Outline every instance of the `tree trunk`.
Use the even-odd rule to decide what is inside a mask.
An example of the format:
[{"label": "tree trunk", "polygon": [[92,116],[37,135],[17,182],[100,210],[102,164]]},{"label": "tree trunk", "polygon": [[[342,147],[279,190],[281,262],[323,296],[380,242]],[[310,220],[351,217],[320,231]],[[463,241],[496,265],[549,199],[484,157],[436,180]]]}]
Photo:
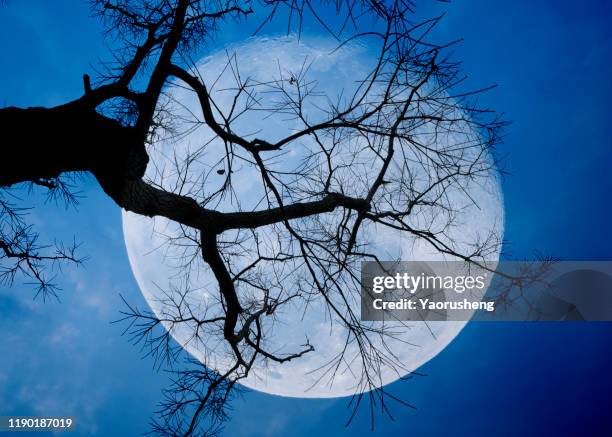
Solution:
[{"label": "tree trunk", "polygon": [[100,181],[106,191],[119,188],[116,184],[122,184],[125,179],[132,180],[139,179],[144,173],[148,159],[142,142],[139,143],[133,128],[124,126],[114,120],[99,114],[81,101],[76,101],[52,108],[35,107],[27,108],[6,107],[0,110],[0,132],[2,132],[2,153],[0,161],[0,186],[6,187],[17,183],[55,178],[65,172],[84,171],[92,172]]}]

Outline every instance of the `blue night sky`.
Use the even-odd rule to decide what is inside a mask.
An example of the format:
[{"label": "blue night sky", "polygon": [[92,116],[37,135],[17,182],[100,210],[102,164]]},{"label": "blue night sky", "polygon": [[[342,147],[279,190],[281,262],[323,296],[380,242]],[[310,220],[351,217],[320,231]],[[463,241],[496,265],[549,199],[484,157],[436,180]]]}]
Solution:
[{"label": "blue night sky", "polygon": [[[530,257],[534,250],[566,259],[612,260],[612,237],[610,230],[612,171],[612,129],[610,105],[612,98],[612,3],[605,1],[534,1],[469,0],[420,7],[423,17],[443,10],[447,13],[436,34],[443,41],[464,37],[464,43],[453,50],[475,88],[496,83],[500,86],[481,98],[482,105],[496,108],[513,122],[500,149],[510,174],[503,182],[506,213],[506,239],[512,242],[513,257]],[[225,428],[228,436],[316,435],[355,436],[468,434],[473,435],[561,435],[580,430],[612,435],[612,352],[612,324],[470,323],[448,348],[420,370],[428,375],[392,385],[393,393],[417,407],[416,411],[394,406],[395,421],[380,416],[372,433],[366,408],[349,428],[345,428],[347,400],[296,400],[249,392],[233,403],[232,419]],[[29,217],[44,237],[83,241],[82,253],[90,257],[82,268],[66,268],[58,280],[62,287],[61,302],[33,300],[32,287],[20,284],[0,290],[0,415],[76,415],[79,435],[138,435],[148,430],[147,423],[169,379],[121,335],[122,326],[111,324],[122,307],[119,294],[140,307],[146,306],[131,272],[123,241],[119,210],[89,178],[82,183],[82,200],[77,210],[29,199],[38,206]],[[112,41],[102,41],[100,23],[91,18],[85,3],[77,1],[10,1],[0,9],[0,105],[31,106],[56,105],[81,95],[82,75],[108,55]],[[219,40],[233,42],[245,36],[232,24]]]}]

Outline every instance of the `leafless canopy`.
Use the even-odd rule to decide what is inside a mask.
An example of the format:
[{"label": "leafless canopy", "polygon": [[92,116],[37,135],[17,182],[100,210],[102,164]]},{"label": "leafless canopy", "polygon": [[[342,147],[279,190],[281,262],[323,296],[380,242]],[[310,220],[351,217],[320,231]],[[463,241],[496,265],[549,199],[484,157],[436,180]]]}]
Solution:
[{"label": "leafless canopy", "polygon": [[[116,49],[113,61],[101,66],[97,82],[84,75],[84,94],[78,99],[54,108],[0,109],[2,131],[19,133],[0,166],[0,251],[4,280],[11,281],[20,272],[35,279],[44,291],[50,287],[43,273],[44,261],[78,260],[71,248],[44,255],[29,227],[10,202],[10,186],[22,183],[41,185],[71,198],[65,175],[89,171],[118,206],[136,214],[166,219],[181,228],[180,240],[186,245],[184,264],[186,276],[193,263],[203,262],[216,278],[222,312],[209,318],[185,311],[181,303],[189,290],[164,290],[176,310],[164,318],[127,305],[128,331],[157,358],[171,361],[178,355],[165,328],[188,323],[198,337],[207,331],[220,333],[232,353],[233,364],[221,375],[195,362],[179,371],[152,430],[159,435],[213,435],[226,417],[226,401],[257,360],[282,363],[316,353],[307,339],[300,349],[280,355],[266,348],[266,325],[279,309],[290,302],[323,299],[333,319],[347,330],[346,344],[356,345],[364,371],[352,405],[356,408],[364,396],[385,413],[390,395],[378,386],[377,373],[382,365],[402,365],[371,339],[395,335],[363,323],[351,309],[349,289],[356,289],[359,261],[377,258],[368,246],[366,227],[373,225],[406,234],[446,255],[479,264],[500,249],[501,240],[494,233],[462,246],[449,237],[460,207],[451,194],[468,191],[468,185],[489,178],[495,167],[491,152],[504,125],[491,111],[474,106],[474,93],[455,93],[462,78],[457,65],[446,57],[447,45],[432,44],[428,37],[440,17],[416,23],[411,0],[338,0],[330,2],[303,0],[215,0],[93,0],[92,11],[103,21]],[[276,19],[287,19],[288,31],[300,33],[307,20],[318,24],[338,42],[338,47],[365,39],[377,50],[372,68],[350,95],[330,99],[315,121],[304,108],[317,90],[305,70],[254,84],[239,74],[240,67],[229,55],[228,66],[235,69],[234,104],[229,110],[217,106],[206,72],[197,69],[192,57],[203,52],[227,20],[245,21],[260,18],[261,28]],[[220,161],[207,164],[216,174],[194,174],[205,146],[173,162],[175,179],[148,177],[157,166],[152,151],[159,142],[184,135],[189,127],[172,109],[171,87],[187,88],[196,95],[200,107],[193,124],[204,128],[225,151]],[[283,138],[263,138],[236,128],[247,113],[260,113],[262,125],[270,115],[281,114],[299,127]],[[254,205],[244,202],[234,188],[245,165],[256,172],[263,197]],[[289,171],[277,163],[289,151],[297,151],[300,162]],[[276,106],[261,107],[257,95],[265,90],[276,94]],[[325,372],[331,379],[345,357],[340,354]],[[299,275],[299,287],[287,288],[284,276]],[[265,249],[264,235],[275,237],[275,253]],[[236,253],[249,254],[249,263],[239,262]],[[33,153],[38,157],[34,164],[25,157]]]}]

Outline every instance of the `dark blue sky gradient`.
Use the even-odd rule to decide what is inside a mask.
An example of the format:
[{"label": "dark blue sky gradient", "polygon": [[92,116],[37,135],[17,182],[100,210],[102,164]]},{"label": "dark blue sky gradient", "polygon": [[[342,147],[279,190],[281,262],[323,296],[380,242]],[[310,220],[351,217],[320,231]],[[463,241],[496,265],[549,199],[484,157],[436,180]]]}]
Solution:
[{"label": "dark blue sky gradient", "polygon": [[[505,141],[498,149],[510,174],[503,182],[506,213],[506,236],[515,257],[530,257],[534,250],[566,259],[612,259],[612,237],[610,231],[612,172],[611,74],[612,44],[612,5],[606,1],[529,1],[473,0],[442,4],[428,4],[418,9],[423,16],[447,11],[436,35],[442,41],[464,38],[464,43],[453,50],[469,76],[468,86],[479,87],[496,83],[500,86],[480,98],[481,103],[503,112],[512,123]],[[371,433],[368,412],[365,408],[348,429],[343,426],[349,415],[345,400],[295,400],[249,392],[233,404],[232,420],[227,425],[227,436],[313,436],[523,435],[612,434],[612,375],[612,324],[594,323],[575,324],[471,323],[445,351],[420,370],[428,375],[392,385],[392,392],[417,407],[416,411],[393,405],[394,421],[378,416],[375,431]],[[32,300],[32,288],[20,284],[0,291],[0,414],[73,414],[79,419],[79,435],[137,435],[142,433],[168,379],[121,336],[121,326],[108,323],[118,318],[121,294],[142,308],[146,305],[131,274],[123,242],[119,211],[87,177],[83,182],[83,198],[77,212],[35,199],[31,220],[44,236],[83,241],[82,252],[91,257],[82,269],[67,269],[58,280],[62,284],[61,303]],[[100,57],[108,59],[107,44],[100,38],[101,27],[79,1],[11,1],[0,9],[0,105],[36,106],[58,104],[82,94],[82,73],[91,72]],[[222,42],[240,40],[239,28],[231,26],[221,37]]]}]

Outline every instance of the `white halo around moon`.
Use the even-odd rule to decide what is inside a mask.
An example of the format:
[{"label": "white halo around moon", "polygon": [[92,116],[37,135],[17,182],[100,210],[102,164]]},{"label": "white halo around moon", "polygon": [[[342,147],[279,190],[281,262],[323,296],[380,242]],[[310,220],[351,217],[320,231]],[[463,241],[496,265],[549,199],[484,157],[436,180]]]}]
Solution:
[{"label": "white halo around moon", "polygon": [[[334,52],[334,42],[323,38],[302,38],[284,37],[253,39],[202,59],[197,65],[219,108],[227,112],[232,104],[232,88],[238,72],[228,66],[228,54],[238,61],[241,77],[264,83],[280,76],[289,79],[309,65],[308,76],[322,95],[337,96],[342,89],[354,89],[357,80],[362,80],[368,73],[374,56],[366,46],[348,45]],[[362,370],[359,360],[351,361],[351,351],[336,373],[333,381],[321,376],[321,371],[344,347],[345,329],[337,323],[331,323],[323,301],[314,299],[306,306],[288,303],[268,327],[271,335],[266,344],[269,351],[284,353],[299,351],[307,338],[316,350],[297,359],[281,364],[256,362],[249,377],[239,382],[245,386],[271,394],[295,397],[335,397],[351,395],[357,390]],[[153,219],[123,212],[123,228],[130,263],[138,284],[152,311],[162,319],[176,314],[165,291],[191,289],[185,300],[192,309],[212,317],[219,308],[216,282],[202,261],[196,260],[188,278],[181,274],[181,266],[190,250],[178,244],[168,244],[168,237],[179,236],[179,227],[161,218]],[[387,384],[418,368],[441,352],[458,334],[467,322],[410,322],[398,338],[387,341],[400,367],[381,367],[379,385]],[[486,181],[469,186],[469,197],[477,200],[478,206],[465,204],[449,232],[459,251],[490,233],[503,234],[504,220],[502,195],[497,178],[492,173]],[[212,137],[203,126],[196,126],[189,133],[167,142],[162,141],[152,149],[147,177],[176,192],[182,189],[172,168],[173,161],[197,150]],[[392,230],[370,227],[366,231],[372,250],[382,258],[425,261],[447,259],[426,244]],[[180,345],[210,368],[221,371],[228,368],[231,356],[221,336],[206,335],[204,341],[193,339],[194,325],[186,324],[172,328],[171,334]],[[234,131],[244,135],[251,134],[274,141],[292,133],[292,122],[281,115],[260,120],[261,114],[254,111],[232,124]],[[263,193],[258,171],[247,163],[237,164],[234,186],[242,210],[260,209],[266,205],[257,205]],[[191,187],[225,178],[215,172],[223,163],[218,161],[224,152],[223,143],[209,143],[205,152],[199,152],[192,171],[201,174],[186,181]],[[200,112],[195,93],[177,87],[170,92],[171,99],[186,116],[199,117]],[[206,206],[222,210],[236,210],[234,199],[226,198]],[[276,250],[272,229],[263,229],[259,236],[271,251]],[[299,152],[289,152],[278,165],[291,165],[299,159]],[[275,96],[263,93],[258,97],[270,105],[275,104]],[[352,304],[358,315],[360,302],[357,294]],[[488,260],[497,261],[499,251],[488,254]],[[457,203],[464,202],[457,191]],[[459,143],[461,139],[446,138]]]}]

